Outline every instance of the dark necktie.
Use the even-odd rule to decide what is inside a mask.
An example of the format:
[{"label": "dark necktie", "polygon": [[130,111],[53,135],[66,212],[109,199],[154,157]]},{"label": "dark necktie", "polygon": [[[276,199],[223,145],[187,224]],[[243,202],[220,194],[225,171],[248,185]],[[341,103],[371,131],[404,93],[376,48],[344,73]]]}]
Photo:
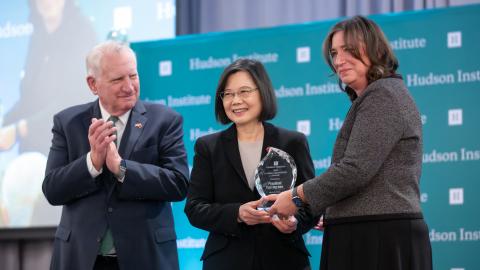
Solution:
[{"label": "dark necktie", "polygon": [[[107,228],[107,230],[102,240],[100,248],[100,254],[105,255],[111,254],[114,247],[113,238],[110,228]],[[111,116],[106,120],[108,121],[112,121],[114,127],[116,124],[116,122],[120,119],[116,116]],[[117,147],[118,147],[118,137],[117,137],[114,142]],[[117,136],[117,132],[116,130],[113,134]]]},{"label": "dark necktie", "polygon": [[[113,122],[113,126],[116,126],[116,122],[118,122],[119,118],[116,116],[110,116],[107,121],[111,121]],[[115,141],[114,142],[118,149],[118,137],[116,137]],[[116,130],[113,134],[115,135],[118,136],[118,134]]]}]

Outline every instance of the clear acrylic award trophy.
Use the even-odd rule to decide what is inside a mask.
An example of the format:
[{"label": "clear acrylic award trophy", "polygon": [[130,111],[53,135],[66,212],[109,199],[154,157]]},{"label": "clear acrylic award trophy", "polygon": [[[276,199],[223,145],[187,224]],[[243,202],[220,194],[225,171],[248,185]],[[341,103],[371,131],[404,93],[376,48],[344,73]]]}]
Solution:
[{"label": "clear acrylic award trophy", "polygon": [[[282,150],[269,146],[267,155],[261,160],[255,171],[255,184],[258,191],[261,196],[264,197],[271,194],[277,194],[290,189],[294,188],[297,175],[297,167],[292,157],[287,153]],[[259,210],[269,210],[273,202],[269,201],[258,207]]]}]

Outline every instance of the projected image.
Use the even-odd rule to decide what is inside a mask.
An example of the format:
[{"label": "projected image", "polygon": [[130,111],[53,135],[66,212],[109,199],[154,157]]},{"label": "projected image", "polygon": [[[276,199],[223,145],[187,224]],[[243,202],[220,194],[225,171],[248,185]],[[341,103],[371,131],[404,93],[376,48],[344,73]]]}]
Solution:
[{"label": "projected image", "polygon": [[0,4],[0,49],[3,53],[0,68],[0,227],[17,227],[57,225],[60,215],[61,207],[50,206],[41,192],[41,187],[52,135],[53,115],[61,110],[73,105],[85,103],[95,99],[88,88],[85,79],[85,55],[98,42],[108,39],[113,39],[125,42],[152,40],[173,37],[175,32],[175,0],[123,1],[103,1],[85,0],[81,1],[65,0],[29,0],[27,1],[8,1]]}]

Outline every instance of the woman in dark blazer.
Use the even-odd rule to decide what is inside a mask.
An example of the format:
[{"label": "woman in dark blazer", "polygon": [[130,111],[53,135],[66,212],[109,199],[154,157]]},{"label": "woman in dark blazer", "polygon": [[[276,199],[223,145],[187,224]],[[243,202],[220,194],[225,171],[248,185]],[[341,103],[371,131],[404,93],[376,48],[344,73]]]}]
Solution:
[{"label": "woman in dark blazer", "polygon": [[204,269],[239,269],[243,270],[254,269],[310,269],[308,254],[302,236],[314,225],[315,221],[308,208],[301,208],[295,216],[281,220],[276,216],[270,217],[268,212],[256,209],[263,202],[254,185],[254,175],[255,167],[265,155],[267,147],[279,148],[292,156],[297,166],[297,185],[314,176],[314,169],[306,138],[303,134],[277,127],[264,121],[274,118],[276,112],[276,103],[275,94],[270,80],[262,64],[256,60],[239,59],[225,69],[220,79],[216,93],[215,113],[217,120],[223,124],[233,123],[227,130],[199,138],[195,145],[195,153],[190,185],[185,210],[192,225],[210,232],[202,257]]}]

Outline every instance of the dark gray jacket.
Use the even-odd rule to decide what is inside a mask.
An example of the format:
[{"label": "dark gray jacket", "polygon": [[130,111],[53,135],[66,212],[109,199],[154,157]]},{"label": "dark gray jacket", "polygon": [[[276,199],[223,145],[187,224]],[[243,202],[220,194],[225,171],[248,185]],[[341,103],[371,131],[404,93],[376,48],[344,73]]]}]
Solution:
[{"label": "dark gray jacket", "polygon": [[397,78],[386,78],[375,81],[367,87],[362,95],[354,100],[336,140],[333,152],[332,163],[326,172],[319,176],[304,183],[304,193],[315,215],[326,210],[326,219],[375,215],[420,213],[419,190],[419,181],[421,173],[422,157],[422,128],[419,112],[413,100],[401,79]]}]

